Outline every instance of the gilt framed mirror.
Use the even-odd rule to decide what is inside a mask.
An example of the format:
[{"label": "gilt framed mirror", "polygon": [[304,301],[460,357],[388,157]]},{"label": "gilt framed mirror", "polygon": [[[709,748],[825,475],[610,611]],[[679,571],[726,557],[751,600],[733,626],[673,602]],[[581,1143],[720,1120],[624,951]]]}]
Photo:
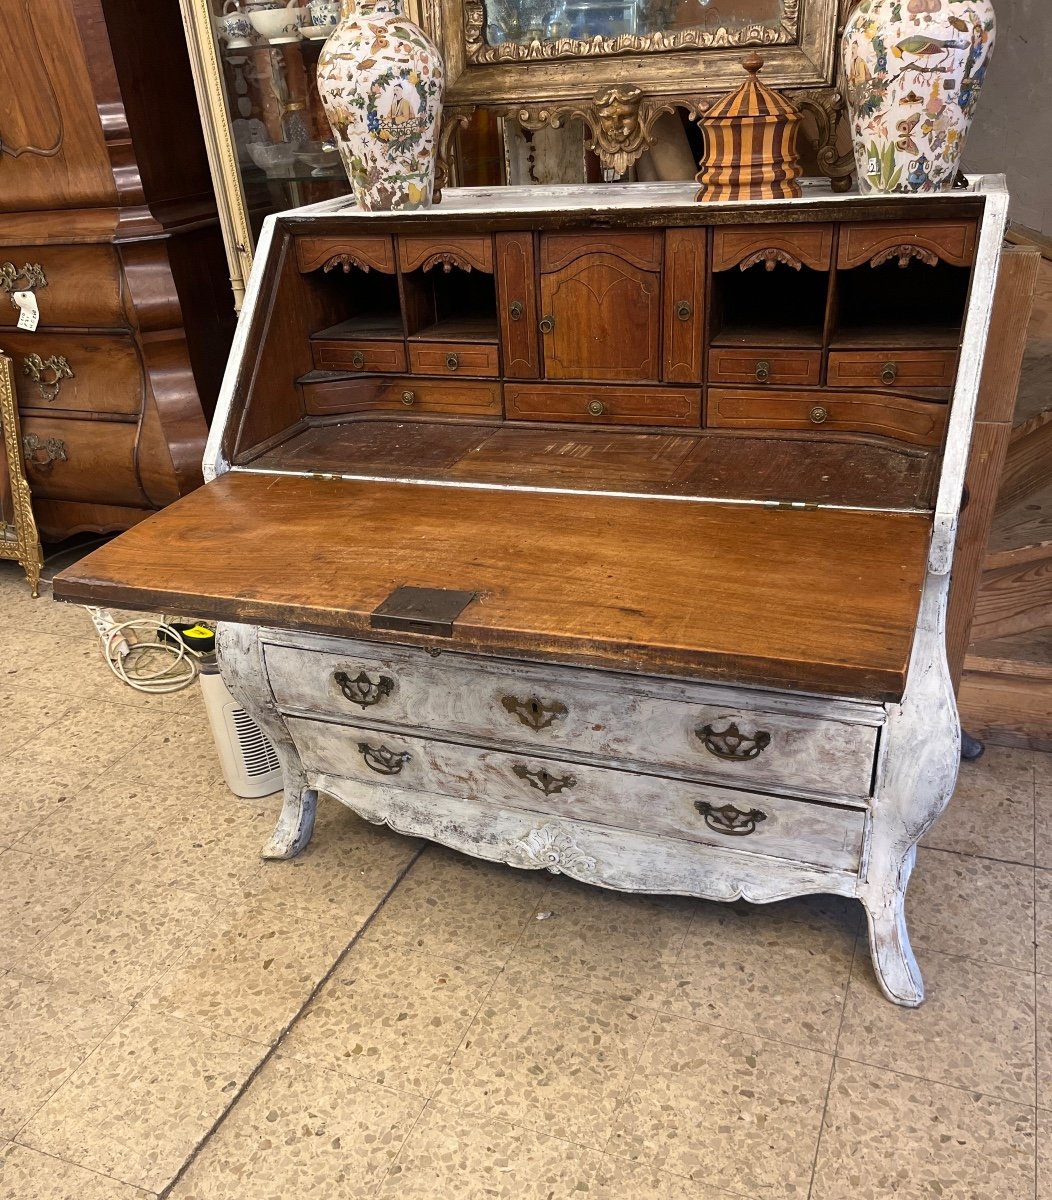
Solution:
[{"label": "gilt framed mirror", "polygon": [[447,71],[444,126],[440,147],[440,179],[447,173],[458,134],[479,110],[487,110],[529,132],[556,130],[580,121],[588,148],[597,156],[605,179],[625,178],[650,147],[659,123],[678,110],[695,122],[715,100],[743,82],[741,60],[753,49],[763,54],[763,82],[787,93],[804,114],[815,167],[846,189],[853,165],[838,131],[844,101],[837,85],[839,32],[843,11],[853,0],[423,0],[423,21],[443,52]]}]

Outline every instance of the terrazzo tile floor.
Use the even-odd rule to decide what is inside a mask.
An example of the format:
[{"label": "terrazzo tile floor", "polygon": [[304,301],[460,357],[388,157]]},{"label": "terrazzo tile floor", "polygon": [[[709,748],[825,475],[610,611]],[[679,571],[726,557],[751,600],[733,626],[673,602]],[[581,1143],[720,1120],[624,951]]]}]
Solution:
[{"label": "terrazzo tile floor", "polygon": [[333,802],[323,806],[312,846],[292,863],[259,861],[278,800],[239,801],[224,786],[197,689],[158,699],[138,696],[108,675],[84,611],[30,598],[17,567],[3,562],[0,576],[0,1200],[355,1200],[359,1197],[564,1200],[1052,1200],[1052,847],[1036,837],[1052,820],[1052,757],[991,747],[978,764],[964,766],[957,797],[920,849],[908,909],[930,1000],[915,1013],[889,1005],[874,983],[858,906],[824,896],[760,908],[608,893],[558,878],[480,863],[366,824]]}]

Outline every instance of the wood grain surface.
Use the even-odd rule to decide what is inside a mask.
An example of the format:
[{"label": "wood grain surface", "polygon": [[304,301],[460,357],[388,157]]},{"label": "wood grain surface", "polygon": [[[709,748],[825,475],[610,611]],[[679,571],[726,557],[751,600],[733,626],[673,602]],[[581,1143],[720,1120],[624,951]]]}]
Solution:
[{"label": "wood grain surface", "polygon": [[234,473],[217,480],[64,571],[55,581],[56,598],[126,608],[183,611],[196,616],[346,635],[368,631],[371,612],[399,585],[476,591],[478,597],[458,620],[450,640],[392,634],[388,640],[588,663],[595,665],[878,699],[898,698],[903,688],[929,538],[929,520],[922,515],[828,510],[804,511],[606,496],[559,495]]}]

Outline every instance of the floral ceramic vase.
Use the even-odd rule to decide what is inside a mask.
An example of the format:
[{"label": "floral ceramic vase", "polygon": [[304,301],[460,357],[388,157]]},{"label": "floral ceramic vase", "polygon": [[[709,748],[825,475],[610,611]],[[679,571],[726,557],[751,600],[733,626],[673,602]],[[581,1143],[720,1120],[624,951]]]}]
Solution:
[{"label": "floral ceramic vase", "polygon": [[340,22],[321,50],[317,74],[319,92],[359,207],[368,210],[418,209],[431,205],[434,176],[436,137],[442,102],[444,71],[439,51],[421,29],[402,15],[402,0],[358,0],[342,0]]},{"label": "floral ceramic vase", "polygon": [[991,0],[861,0],[848,19],[843,36],[843,58],[853,141],[861,192],[935,192],[951,189],[957,176],[961,155],[994,45],[995,23]]}]

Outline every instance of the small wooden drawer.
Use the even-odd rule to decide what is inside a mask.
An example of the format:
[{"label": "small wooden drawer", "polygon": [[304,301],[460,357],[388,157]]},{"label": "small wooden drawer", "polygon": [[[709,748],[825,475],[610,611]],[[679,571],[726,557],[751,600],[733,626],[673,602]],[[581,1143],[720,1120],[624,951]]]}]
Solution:
[{"label": "small wooden drawer", "polygon": [[577,386],[508,383],[505,390],[506,416],[513,420],[685,427],[694,427],[700,425],[700,389],[659,387]]},{"label": "small wooden drawer", "polygon": [[564,754],[580,755],[652,769],[678,771],[696,778],[743,787],[769,786],[863,800],[869,796],[877,735],[876,727],[816,711],[764,711],[761,697],[738,690],[732,697],[710,687],[672,684],[644,689],[615,675],[601,687],[582,670],[514,664],[499,668],[471,656],[445,657],[438,665],[420,651],[347,642],[331,653],[268,644],[264,650],[271,687],[282,711],[356,723],[373,721]]},{"label": "small wooden drawer", "polygon": [[920,220],[907,222],[844,223],[841,227],[838,255],[838,268],[845,269],[859,267],[866,263],[874,267],[893,261],[905,264],[912,258],[931,264],[936,260],[963,267],[971,265],[974,258],[977,233],[976,222],[968,220],[938,221]]},{"label": "small wooden drawer", "polygon": [[314,367],[319,370],[377,373],[405,372],[408,368],[405,346],[401,341],[337,339],[313,338],[311,342]]},{"label": "small wooden drawer", "polygon": [[88,420],[27,416],[21,420],[22,443],[28,479],[34,498],[104,504],[124,504],[146,507],[149,503],[140,485],[136,464],[138,424]]},{"label": "small wooden drawer", "polygon": [[301,384],[306,412],[311,415],[347,414],[378,411],[464,414],[479,417],[499,417],[502,412],[500,383],[469,379],[461,380],[430,379],[408,376],[400,378],[371,376],[363,379],[306,382]]},{"label": "small wooden drawer", "polygon": [[134,417],[143,409],[144,369],[136,342],[130,337],[120,335],[56,333],[39,329],[35,333],[15,332],[4,335],[3,349],[13,359],[16,393],[21,411],[98,413]]},{"label": "small wooden drawer", "polygon": [[833,226],[824,224],[778,225],[753,224],[755,225],[718,227],[713,233],[713,272],[721,272],[736,267],[744,270],[756,265],[782,262],[794,267],[806,266],[816,270],[828,270],[831,263],[833,236]]},{"label": "small wooden drawer", "polygon": [[484,236],[469,236],[454,238],[439,238],[428,236],[403,236],[398,239],[398,255],[401,268],[405,273],[421,268],[425,271],[440,269],[448,273],[454,267],[467,271],[474,269],[488,274],[493,274],[493,251],[491,238]]},{"label": "small wooden drawer", "polygon": [[496,378],[499,374],[499,358],[497,345],[461,344],[441,342],[414,342],[409,345],[410,371],[421,374],[489,377]]},{"label": "small wooden drawer", "polygon": [[941,443],[946,421],[946,404],[926,403],[899,395],[826,391],[804,393],[789,391],[709,388],[706,407],[706,424],[714,428],[811,430],[817,432],[850,432],[879,435],[919,445],[934,446]]},{"label": "small wooden drawer", "polygon": [[893,350],[879,351],[835,351],[830,353],[828,365],[828,385],[833,387],[951,388],[955,378],[957,355],[955,350]]},{"label": "small wooden drawer", "polygon": [[106,328],[120,328],[129,325],[122,303],[122,272],[116,252],[111,246],[90,245],[36,246],[0,246],[0,269],[10,290],[0,293],[0,327],[8,328],[16,326],[20,311],[10,298],[10,291],[34,291],[39,311],[39,327],[64,326]]},{"label": "small wooden drawer", "polygon": [[355,268],[362,270],[372,269],[391,275],[397,270],[393,238],[386,235],[363,235],[349,236],[319,236],[297,237],[295,241],[297,260],[300,272],[307,273],[321,268],[326,272],[339,269],[345,271]]},{"label": "small wooden drawer", "polygon": [[488,803],[515,810],[601,823],[605,827],[664,835],[705,845],[739,850],[832,869],[856,871],[860,864],[867,815],[861,810],[603,768],[578,762],[457,744],[387,731],[292,718],[286,722],[308,774],[339,778]]},{"label": "small wooden drawer", "polygon": [[812,386],[820,384],[822,351],[750,349],[712,347],[709,352],[708,365],[708,377],[711,382],[731,383]]}]

